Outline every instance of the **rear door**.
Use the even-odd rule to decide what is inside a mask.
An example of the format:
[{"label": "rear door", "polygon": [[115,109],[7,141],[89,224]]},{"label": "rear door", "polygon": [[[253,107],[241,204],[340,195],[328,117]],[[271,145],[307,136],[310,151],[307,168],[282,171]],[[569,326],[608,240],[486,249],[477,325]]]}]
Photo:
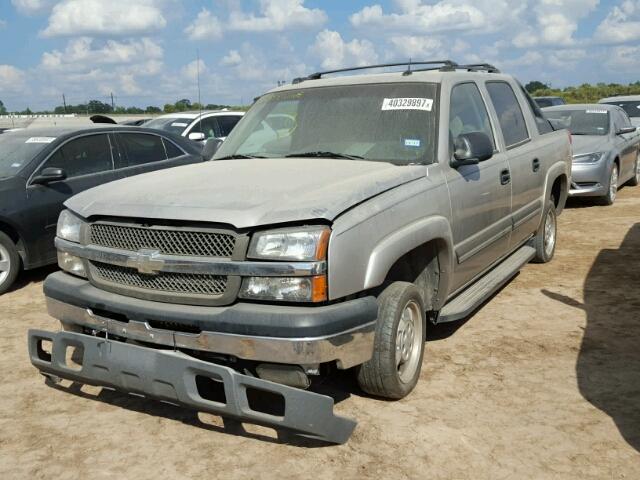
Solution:
[{"label": "rear door", "polygon": [[495,147],[493,157],[478,164],[446,169],[452,205],[452,230],[457,264],[454,279],[456,289],[464,285],[492,264],[507,252],[511,228],[510,214],[511,184],[505,177],[508,173],[508,165],[505,153],[501,151],[497,144],[493,126],[481,90],[475,82],[465,82],[453,86],[451,91],[449,117],[450,156],[453,156],[453,140],[462,133],[481,132],[486,134],[492,141]]},{"label": "rear door", "polygon": [[635,165],[638,154],[638,140],[636,132],[618,135],[616,133],[619,129],[632,126],[629,118],[625,111],[619,107],[613,113],[615,142],[620,152],[620,169],[619,176],[620,178],[619,185],[632,177],[635,173]]},{"label": "rear door", "polygon": [[[548,123],[540,114],[539,122],[541,127],[531,121],[536,118],[526,97],[520,92],[519,98],[512,85],[505,81],[487,81],[486,86],[499,124],[502,140],[507,156],[511,179],[512,191],[511,218],[514,226],[510,245],[512,250],[525,240],[537,229],[542,213],[542,191],[544,186],[545,158],[550,158],[550,152],[545,152],[544,146],[545,142],[538,130],[543,126],[550,130]],[[527,124],[527,116],[531,122]]]},{"label": "rear door", "polygon": [[90,188],[109,182],[116,179],[111,143],[107,132],[98,134],[88,134],[72,138],[64,143],[53,152],[34,173],[31,178],[37,177],[44,168],[61,168],[68,175],[65,180],[57,181],[44,185],[36,185],[29,182],[27,186],[27,197],[25,213],[29,218],[29,223],[41,235],[34,248],[37,258],[45,258],[49,261],[54,261],[56,255],[54,245],[54,240],[58,216],[63,208],[63,202],[72,196]]},{"label": "rear door", "polygon": [[148,172],[202,161],[200,157],[187,153],[177,144],[170,139],[153,133],[135,132],[117,132],[113,134],[119,151],[116,166],[121,177],[128,177]]}]

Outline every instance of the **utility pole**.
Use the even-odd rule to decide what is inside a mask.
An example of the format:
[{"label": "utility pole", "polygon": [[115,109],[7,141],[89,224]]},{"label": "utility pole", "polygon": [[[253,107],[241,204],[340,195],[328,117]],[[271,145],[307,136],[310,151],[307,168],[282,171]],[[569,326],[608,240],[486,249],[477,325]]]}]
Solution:
[{"label": "utility pole", "polygon": [[64,113],[66,114],[67,112],[67,108],[65,95],[63,92],[62,96],[64,108]]},{"label": "utility pole", "polygon": [[113,94],[111,91],[111,100],[112,112],[114,112],[115,111],[114,100]]}]

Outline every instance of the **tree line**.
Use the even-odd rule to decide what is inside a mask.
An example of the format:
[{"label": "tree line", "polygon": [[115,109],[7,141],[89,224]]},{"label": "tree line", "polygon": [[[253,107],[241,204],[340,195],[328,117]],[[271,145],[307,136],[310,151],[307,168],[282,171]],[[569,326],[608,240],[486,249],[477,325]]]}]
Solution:
[{"label": "tree line", "polygon": [[533,81],[525,84],[525,89],[534,96],[557,96],[561,97],[568,103],[597,103],[601,98],[624,95],[640,95],[640,81],[624,85],[616,83],[598,83],[594,85],[586,83],[579,86],[573,86],[562,88],[554,88],[540,81]]}]

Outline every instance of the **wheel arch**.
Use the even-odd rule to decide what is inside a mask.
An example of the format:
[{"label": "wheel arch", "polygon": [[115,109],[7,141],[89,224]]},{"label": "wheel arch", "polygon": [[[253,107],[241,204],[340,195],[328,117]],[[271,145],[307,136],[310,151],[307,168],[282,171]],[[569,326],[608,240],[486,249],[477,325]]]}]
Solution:
[{"label": "wheel arch", "polygon": [[17,248],[19,254],[21,258],[23,265],[27,264],[27,253],[25,244],[23,239],[20,233],[17,228],[5,219],[0,217],[0,231],[4,233],[13,241]]}]

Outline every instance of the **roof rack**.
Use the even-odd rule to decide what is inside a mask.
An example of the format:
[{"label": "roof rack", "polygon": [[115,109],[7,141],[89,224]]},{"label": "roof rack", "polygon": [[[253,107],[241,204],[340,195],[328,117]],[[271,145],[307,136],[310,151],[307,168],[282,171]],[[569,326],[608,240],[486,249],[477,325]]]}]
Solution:
[{"label": "roof rack", "polygon": [[415,65],[442,65],[439,68],[449,67],[450,69],[458,65],[450,60],[446,60],[424,61],[414,62],[410,60],[409,62],[391,63],[371,65],[339,69],[317,72],[311,74],[305,77],[299,77],[294,79],[292,83],[295,84],[308,80],[315,80],[320,79],[325,75],[370,69],[403,66],[407,66],[407,70],[402,74],[411,74],[411,67]]}]

